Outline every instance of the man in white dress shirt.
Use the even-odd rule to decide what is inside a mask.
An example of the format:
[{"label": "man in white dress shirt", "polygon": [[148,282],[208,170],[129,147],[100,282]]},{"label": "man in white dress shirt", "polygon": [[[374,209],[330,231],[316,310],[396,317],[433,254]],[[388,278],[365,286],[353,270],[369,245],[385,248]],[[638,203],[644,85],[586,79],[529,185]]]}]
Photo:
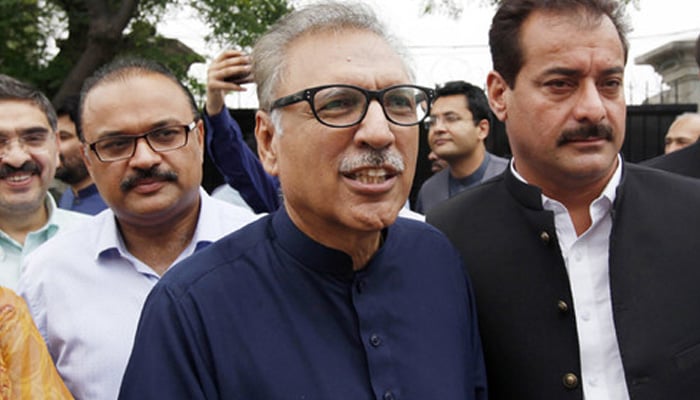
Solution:
[{"label": "man in white dress shirt", "polygon": [[83,157],[90,173],[109,208],[76,230],[36,251],[28,261],[20,282],[20,292],[25,298],[60,373],[76,399],[104,400],[116,398],[133,342],[133,338],[143,303],[151,288],[171,266],[207,245],[257,218],[248,210],[211,198],[201,189],[204,131],[194,100],[188,90],[168,71],[160,65],[143,60],[121,60],[106,66],[85,82],[81,95],[79,135],[84,144]]}]

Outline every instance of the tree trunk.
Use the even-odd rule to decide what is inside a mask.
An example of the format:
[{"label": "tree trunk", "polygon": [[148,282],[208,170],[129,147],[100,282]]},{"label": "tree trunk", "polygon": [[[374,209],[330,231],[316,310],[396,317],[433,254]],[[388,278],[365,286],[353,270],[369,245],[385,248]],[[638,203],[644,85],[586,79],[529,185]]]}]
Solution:
[{"label": "tree trunk", "polygon": [[63,4],[70,20],[78,20],[82,19],[88,24],[87,39],[80,55],[76,60],[70,60],[71,56],[76,54],[76,47],[82,47],[82,43],[69,42],[74,41],[79,42],[86,40],[82,37],[69,37],[60,52],[65,50],[69,60],[62,60],[72,66],[53,97],[54,104],[60,104],[65,97],[79,92],[84,80],[102,65],[111,61],[119,51],[124,29],[135,14],[139,0],[65,0]]}]

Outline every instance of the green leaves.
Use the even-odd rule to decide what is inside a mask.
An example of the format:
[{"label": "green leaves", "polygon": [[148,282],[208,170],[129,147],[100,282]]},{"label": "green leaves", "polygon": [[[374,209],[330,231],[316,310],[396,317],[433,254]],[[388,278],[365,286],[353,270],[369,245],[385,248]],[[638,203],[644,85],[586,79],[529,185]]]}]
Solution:
[{"label": "green leaves", "polygon": [[236,46],[247,47],[275,21],[291,9],[286,0],[1,0],[0,5],[0,72],[33,83],[57,102],[67,95],[78,91],[83,80],[101,65],[123,55],[136,55],[155,59],[168,66],[183,80],[187,80],[186,74],[192,63],[203,62],[204,58],[177,40],[159,35],[155,27],[168,10],[177,10],[188,5],[198,12],[198,16],[213,32],[204,39],[210,42],[229,47]]}]

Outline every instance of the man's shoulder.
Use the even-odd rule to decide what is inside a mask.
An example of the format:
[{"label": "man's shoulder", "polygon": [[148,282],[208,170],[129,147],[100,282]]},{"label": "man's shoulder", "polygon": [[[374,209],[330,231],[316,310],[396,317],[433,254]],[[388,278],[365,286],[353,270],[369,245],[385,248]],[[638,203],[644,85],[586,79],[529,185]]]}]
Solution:
[{"label": "man's shoulder", "polygon": [[[418,195],[422,202],[428,201],[430,203],[432,198],[447,198],[449,189],[449,167],[434,174],[424,181],[421,185]],[[431,204],[426,205],[431,206]]]},{"label": "man's shoulder", "polygon": [[644,165],[639,165],[626,162],[622,185],[623,192],[632,191],[636,193],[644,193],[646,198],[658,198],[670,200],[677,200],[686,196],[697,197],[700,193],[700,180],[691,177]]},{"label": "man's shoulder", "polygon": [[445,234],[432,225],[419,221],[402,218],[398,218],[396,222],[390,226],[388,232],[391,242],[395,244],[392,248],[398,250],[402,257],[409,257],[413,254],[424,252],[439,253],[443,256],[446,256],[446,251],[451,252],[452,246]]},{"label": "man's shoulder", "polygon": [[471,207],[481,203],[480,208],[489,205],[484,203],[486,198],[501,195],[496,193],[504,189],[504,179],[502,174],[498,174],[479,184],[468,188],[436,206],[435,209],[460,209],[464,207]]},{"label": "man's shoulder", "polygon": [[172,291],[182,293],[189,290],[206,291],[210,282],[221,283],[224,276],[228,276],[234,270],[244,268],[254,268],[263,261],[266,249],[265,243],[270,240],[269,223],[271,219],[269,214],[237,230],[234,230],[208,246],[196,252],[174,266],[162,277],[157,285],[168,286]]},{"label": "man's shoulder", "polygon": [[492,162],[497,165],[501,165],[504,166],[508,165],[508,164],[510,160],[507,158],[502,157],[489,152],[491,162]]},{"label": "man's shoulder", "polygon": [[505,186],[503,174],[494,177],[476,186],[468,188],[447,200],[437,205],[426,214],[426,222],[435,226],[449,237],[464,234],[466,225],[478,231],[491,224],[491,220],[495,216],[503,214],[510,205],[512,198]]},{"label": "man's shoulder", "polygon": [[509,160],[505,158],[497,156],[489,152],[489,161],[484,174],[482,181],[482,183],[500,174],[507,168],[509,164]]},{"label": "man's shoulder", "polygon": [[448,167],[434,174],[424,181],[421,186],[421,190],[428,190],[436,188],[436,187],[445,186],[445,188],[448,183],[449,167]]},{"label": "man's shoulder", "polygon": [[229,231],[239,228],[263,216],[265,214],[256,214],[250,209],[221,200],[207,195],[202,195],[202,212],[201,217],[204,223],[211,224],[217,224],[227,226]]},{"label": "man's shoulder", "polygon": [[696,178],[700,178],[700,140],[699,142],[680,150],[644,161],[640,164],[646,166],[671,172]]},{"label": "man's shoulder", "polygon": [[60,229],[81,224],[85,221],[89,220],[93,217],[91,215],[75,211],[59,208],[57,207],[53,212],[52,218],[52,222],[56,224]]}]

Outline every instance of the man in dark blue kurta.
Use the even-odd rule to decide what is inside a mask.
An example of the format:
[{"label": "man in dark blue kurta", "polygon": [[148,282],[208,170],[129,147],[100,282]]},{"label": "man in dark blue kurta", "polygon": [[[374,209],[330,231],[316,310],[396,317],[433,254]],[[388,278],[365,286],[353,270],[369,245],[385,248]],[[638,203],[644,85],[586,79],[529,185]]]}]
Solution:
[{"label": "man in dark blue kurta", "polygon": [[171,269],[157,284],[145,304],[131,357],[121,386],[120,399],[370,400],[430,399],[451,400],[486,399],[485,373],[471,290],[458,253],[440,232],[421,222],[396,217],[410,190],[417,156],[418,126],[428,113],[433,90],[413,85],[408,66],[373,14],[361,7],[333,3],[312,5],[288,15],[257,42],[253,53],[260,108],[256,117],[256,136],[262,163],[268,172],[279,177],[285,196],[281,209],[217,242]]},{"label": "man in dark blue kurta", "polygon": [[132,357],[122,387],[122,398],[201,399],[473,399],[484,380],[480,347],[471,295],[466,289],[458,255],[441,234],[424,223],[401,218],[387,229],[384,245],[363,269],[354,273],[350,256],[315,242],[294,226],[284,208],[210,246],[166,274],[151,294],[143,315]]}]

